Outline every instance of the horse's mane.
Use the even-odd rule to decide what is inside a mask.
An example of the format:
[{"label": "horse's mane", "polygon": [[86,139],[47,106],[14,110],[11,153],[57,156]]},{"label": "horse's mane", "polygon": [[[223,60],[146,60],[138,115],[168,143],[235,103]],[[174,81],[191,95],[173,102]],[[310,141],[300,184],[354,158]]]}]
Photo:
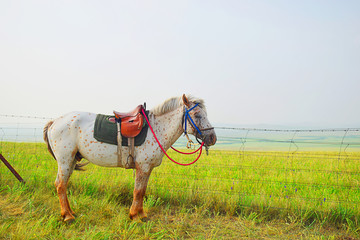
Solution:
[{"label": "horse's mane", "polygon": [[[151,114],[152,112],[155,116],[159,116],[165,114],[174,110],[178,108],[179,107],[184,105],[182,98],[183,97],[173,97],[168,99],[151,110]],[[198,103],[199,104],[198,106],[204,110],[206,112],[205,104],[203,99],[200,99],[190,95],[187,95],[188,100],[196,104]]]}]

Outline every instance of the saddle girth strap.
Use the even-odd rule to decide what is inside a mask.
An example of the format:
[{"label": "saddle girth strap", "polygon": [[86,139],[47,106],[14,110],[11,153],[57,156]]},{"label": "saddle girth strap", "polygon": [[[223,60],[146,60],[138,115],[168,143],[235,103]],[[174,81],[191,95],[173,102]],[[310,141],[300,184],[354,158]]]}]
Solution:
[{"label": "saddle girth strap", "polygon": [[128,138],[129,155],[126,160],[122,158],[122,139],[120,123],[118,121],[117,124],[117,153],[118,157],[117,164],[118,167],[123,167],[127,169],[131,168],[134,169],[135,167],[135,156],[134,158],[135,152],[135,138]]},{"label": "saddle girth strap", "polygon": [[117,150],[118,160],[118,164],[117,162],[118,167],[121,167],[122,165],[122,138],[121,133],[120,124],[121,123],[117,122]]},{"label": "saddle girth strap", "polygon": [[135,168],[135,138],[133,137],[129,138],[128,139],[129,155],[127,159],[127,161],[125,167],[126,168]]}]

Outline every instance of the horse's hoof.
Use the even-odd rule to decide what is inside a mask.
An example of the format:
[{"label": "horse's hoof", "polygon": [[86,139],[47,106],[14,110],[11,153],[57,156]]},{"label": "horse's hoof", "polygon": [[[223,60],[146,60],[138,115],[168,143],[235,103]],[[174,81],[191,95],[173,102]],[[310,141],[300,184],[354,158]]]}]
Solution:
[{"label": "horse's hoof", "polygon": [[147,222],[151,220],[147,217],[144,217],[140,219],[142,222]]},{"label": "horse's hoof", "polygon": [[65,218],[64,221],[66,224],[72,224],[75,220],[75,218],[73,217],[71,218],[70,216],[69,218]]},{"label": "horse's hoof", "polygon": [[140,215],[135,215],[129,214],[129,218],[134,221],[136,221],[147,222],[151,220],[146,216],[142,217],[138,216]]}]

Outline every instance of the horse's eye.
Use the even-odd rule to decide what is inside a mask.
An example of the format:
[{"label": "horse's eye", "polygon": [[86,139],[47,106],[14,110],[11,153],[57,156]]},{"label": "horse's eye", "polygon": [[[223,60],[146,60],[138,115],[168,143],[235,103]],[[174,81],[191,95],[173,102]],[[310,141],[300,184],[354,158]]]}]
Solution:
[{"label": "horse's eye", "polygon": [[201,114],[196,114],[195,117],[197,119],[201,119],[202,118]]}]

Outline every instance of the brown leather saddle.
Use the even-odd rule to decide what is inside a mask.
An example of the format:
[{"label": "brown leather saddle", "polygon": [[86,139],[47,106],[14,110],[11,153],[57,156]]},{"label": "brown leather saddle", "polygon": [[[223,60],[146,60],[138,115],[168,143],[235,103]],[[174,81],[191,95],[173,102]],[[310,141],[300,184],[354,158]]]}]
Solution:
[{"label": "brown leather saddle", "polygon": [[[124,113],[113,111],[117,124],[118,134],[117,132],[118,152],[117,150],[118,156],[118,166],[122,166],[126,168],[135,168],[135,137],[139,135],[144,125],[144,118],[142,114],[142,110],[146,108],[142,105],[140,105],[130,112]],[[122,158],[122,149],[121,136],[127,137],[128,139],[129,155],[126,160]]]},{"label": "brown leather saddle", "polygon": [[143,105],[139,105],[133,110],[129,112],[125,113],[117,112],[118,111],[113,111],[115,115],[116,121],[121,123],[121,134],[126,137],[129,138],[133,138],[137,136],[141,131],[144,125],[144,118],[142,114],[142,110],[144,107]]}]

